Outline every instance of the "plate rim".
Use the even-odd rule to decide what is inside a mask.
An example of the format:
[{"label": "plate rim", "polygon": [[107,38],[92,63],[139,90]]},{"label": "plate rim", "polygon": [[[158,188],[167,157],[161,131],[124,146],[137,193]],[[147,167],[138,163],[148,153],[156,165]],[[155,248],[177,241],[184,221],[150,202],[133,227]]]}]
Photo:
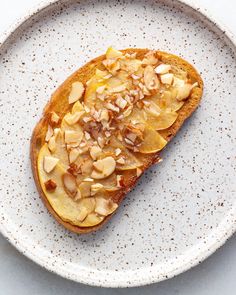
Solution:
[{"label": "plate rim", "polygon": [[[192,268],[210,256],[226,242],[236,231],[236,211],[231,221],[227,225],[229,226],[223,226],[223,230],[220,230],[220,225],[218,230],[221,234],[212,239],[212,243],[205,244],[204,250],[196,257],[191,258],[181,266],[171,270],[170,273],[167,272],[162,276],[155,275],[155,273],[150,276],[143,276],[143,278],[140,282],[140,278],[132,281],[128,280],[124,281],[118,279],[111,281],[101,278],[95,280],[93,275],[82,276],[77,274],[73,276],[63,268],[59,267],[52,263],[48,264],[41,260],[41,256],[36,254],[24,245],[21,241],[13,236],[8,228],[4,223],[0,223],[0,232],[19,252],[45,269],[49,271],[76,282],[92,286],[120,288],[144,286],[150,284],[159,282],[171,278]],[[227,26],[206,8],[202,8],[197,5],[191,0],[170,0],[170,2],[179,4],[184,6],[196,13],[198,17],[206,19],[218,29],[230,41],[236,53],[236,37]],[[5,30],[0,35],[0,49],[5,43],[9,37],[27,21],[34,16],[53,5],[65,1],[63,0],[41,0],[38,4],[27,10]]]}]

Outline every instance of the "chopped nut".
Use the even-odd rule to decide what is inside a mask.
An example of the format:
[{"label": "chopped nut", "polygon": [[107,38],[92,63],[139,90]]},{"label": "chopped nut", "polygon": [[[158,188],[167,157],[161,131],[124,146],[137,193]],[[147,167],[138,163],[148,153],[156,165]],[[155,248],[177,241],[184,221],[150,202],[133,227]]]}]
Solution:
[{"label": "chopped nut", "polygon": [[115,112],[119,113],[120,109],[112,104],[113,103],[108,102],[106,105],[107,109],[112,110],[110,111],[115,111]]},{"label": "chopped nut", "polygon": [[94,183],[96,184],[92,184],[91,187],[91,194],[92,196],[96,194],[98,192],[104,188],[104,186],[103,185],[99,183]]},{"label": "chopped nut", "polygon": [[126,106],[127,105],[127,101],[120,96],[120,98],[119,96],[116,100],[116,104],[119,108],[124,109]]},{"label": "chopped nut", "polygon": [[72,125],[73,125],[78,122],[81,117],[84,113],[84,111],[79,111],[81,112],[76,112],[73,114],[70,113],[66,114],[64,118],[67,124]]},{"label": "chopped nut", "polygon": [[127,117],[132,113],[133,107],[132,105],[130,106],[123,112],[123,116],[126,117]]},{"label": "chopped nut", "polygon": [[105,139],[99,136],[98,136],[97,140],[98,144],[101,148],[103,148],[105,144]]},{"label": "chopped nut", "polygon": [[127,85],[125,84],[121,84],[121,85],[114,87],[110,89],[109,90],[110,93],[116,93],[121,92],[125,90],[126,90]]},{"label": "chopped nut", "polygon": [[84,117],[83,120],[86,124],[87,123],[93,120],[91,117]]},{"label": "chopped nut", "polygon": [[79,188],[80,191],[82,196],[82,197],[86,198],[84,197],[90,197],[91,195],[91,188],[92,182],[88,182],[84,181],[80,183]]},{"label": "chopped nut", "polygon": [[117,187],[120,188],[125,186],[124,182],[124,178],[123,175],[117,175]]},{"label": "chopped nut", "polygon": [[116,166],[116,162],[113,157],[109,156],[105,158],[97,161],[93,163],[93,165],[96,170],[93,170],[91,177],[95,179],[102,179],[107,177],[112,174],[115,170]]},{"label": "chopped nut", "polygon": [[145,56],[145,57],[142,62],[142,64],[147,65],[155,65],[158,61],[159,60],[155,57],[155,53],[152,51],[148,52]]},{"label": "chopped nut", "polygon": [[101,155],[102,151],[102,149],[98,146],[94,145],[96,146],[92,146],[90,149],[90,154],[93,160],[95,160]]},{"label": "chopped nut", "polygon": [[48,124],[48,129],[45,137],[45,141],[48,142],[49,140],[53,135],[53,128],[49,125]]},{"label": "chopped nut", "polygon": [[182,86],[177,87],[177,100],[181,101],[187,99],[189,96],[192,89],[192,85],[191,84],[187,84],[187,83]]},{"label": "chopped nut", "polygon": [[62,182],[63,182],[66,193],[70,196],[75,197],[76,193],[77,195],[77,190],[76,179],[74,175],[68,173],[64,173],[62,176]]},{"label": "chopped nut", "polygon": [[120,155],[122,151],[121,150],[120,148],[116,148],[115,150],[115,154],[116,156]]},{"label": "chopped nut", "polygon": [[68,169],[67,170],[69,173],[75,176],[76,176],[81,173],[81,171],[80,167],[77,167],[79,166],[74,163],[71,163]]},{"label": "chopped nut", "polygon": [[60,118],[55,112],[52,112],[51,115],[50,120],[52,124],[57,124],[59,122]]},{"label": "chopped nut", "polygon": [[119,160],[118,158],[116,162],[119,164],[124,165],[125,163],[125,158],[124,157],[120,157]]},{"label": "chopped nut", "polygon": [[101,94],[105,91],[106,85],[102,85],[104,86],[101,86],[96,89],[96,93]]},{"label": "chopped nut", "polygon": [[162,64],[158,65],[155,69],[155,72],[158,74],[165,74],[169,72],[171,70],[171,66],[166,64]]},{"label": "chopped nut", "polygon": [[59,159],[51,156],[45,156],[44,159],[44,169],[46,173],[50,173],[56,166],[59,161]]},{"label": "chopped nut", "polygon": [[86,140],[92,139],[91,138],[90,134],[86,131],[84,131],[84,135]]},{"label": "chopped nut", "polygon": [[167,74],[160,75],[161,82],[162,84],[166,84],[171,85],[173,81],[174,75],[171,73],[165,73]]},{"label": "chopped nut", "polygon": [[53,136],[49,139],[48,146],[49,149],[53,154],[56,150],[56,143],[55,136]]},{"label": "chopped nut", "polygon": [[123,53],[122,55],[122,52],[115,49],[111,47],[110,46],[107,50],[106,54],[106,58],[109,59],[116,59],[122,57]]},{"label": "chopped nut", "polygon": [[69,104],[71,104],[79,100],[83,95],[85,89],[82,83],[80,82],[75,82],[72,84],[72,88],[70,93],[69,96],[68,101],[69,99]]},{"label": "chopped nut", "polygon": [[99,118],[102,123],[104,121],[107,122],[109,121],[109,111],[106,109],[102,109],[104,110],[101,110],[100,118]]},{"label": "chopped nut", "polygon": [[86,113],[90,113],[91,110],[90,109],[88,106],[84,105],[84,109]]},{"label": "chopped nut", "polygon": [[65,130],[65,143],[69,143],[67,144],[74,143],[80,143],[84,135],[82,131],[83,130],[75,130],[77,131],[71,130]]},{"label": "chopped nut", "polygon": [[80,151],[78,149],[74,148],[75,149],[71,149],[71,151],[69,153],[69,162],[71,163],[75,162],[80,154]]},{"label": "chopped nut", "polygon": [[160,87],[160,83],[154,70],[152,66],[148,65],[144,70],[144,83],[148,90],[154,90],[159,88]]},{"label": "chopped nut", "polygon": [[45,187],[47,191],[51,192],[55,191],[55,190],[57,186],[57,184],[51,179],[50,179],[44,183]]}]

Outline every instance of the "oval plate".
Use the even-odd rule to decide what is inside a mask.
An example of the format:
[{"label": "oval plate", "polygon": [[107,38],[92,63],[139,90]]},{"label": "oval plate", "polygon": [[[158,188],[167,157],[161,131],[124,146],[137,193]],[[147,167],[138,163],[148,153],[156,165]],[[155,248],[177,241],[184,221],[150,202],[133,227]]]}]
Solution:
[{"label": "oval plate", "polygon": [[[0,165],[1,185],[0,227],[3,234],[23,253],[42,266],[67,278],[83,283],[100,286],[113,287],[137,286],[160,281],[169,278],[194,266],[216,250],[235,231],[236,217],[236,167],[235,163],[236,149],[236,73],[235,47],[232,36],[204,14],[186,4],[176,1],[88,1],[59,1],[41,6],[36,12],[30,13],[17,24],[3,40],[0,50],[0,98],[1,152],[2,158]],[[29,144],[32,130],[42,113],[43,108],[54,90],[68,76],[87,61],[103,53],[110,44],[117,48],[144,47],[163,50],[180,55],[197,67],[205,82],[205,91],[201,105],[195,113],[163,153],[164,161],[147,172],[134,190],[129,194],[116,214],[104,228],[96,233],[80,236],[69,232],[55,222],[43,205],[36,190],[31,171],[29,155]]]}]

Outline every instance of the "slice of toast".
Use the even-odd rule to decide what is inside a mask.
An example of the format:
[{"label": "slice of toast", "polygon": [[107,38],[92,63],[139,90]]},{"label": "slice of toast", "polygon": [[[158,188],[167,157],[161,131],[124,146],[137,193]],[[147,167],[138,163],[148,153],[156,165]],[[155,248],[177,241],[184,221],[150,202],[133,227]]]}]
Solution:
[{"label": "slice of toast", "polygon": [[[203,88],[202,79],[194,67],[180,57],[160,51],[150,51],[146,49],[131,49],[121,50],[122,54],[112,49],[108,49],[107,54],[96,58],[86,64],[73,74],[57,89],[44,109],[43,117],[36,126],[33,132],[30,151],[33,174],[38,191],[47,208],[57,221],[74,233],[87,233],[97,230],[110,219],[128,192],[132,189],[143,172],[160,159],[160,152],[164,147],[175,135],[184,122],[193,112],[197,107],[201,99]],[[109,91],[114,94],[110,94],[109,99],[116,99],[112,106],[105,104],[109,110],[109,124],[116,124],[112,130],[106,130],[107,142],[101,145],[98,138],[86,116],[101,114],[99,107],[94,109],[91,105],[92,97],[94,104],[98,102],[104,104],[104,81],[115,77],[126,70],[129,78],[139,91],[137,99],[137,92],[133,92],[126,98],[128,85],[125,90],[116,85],[110,85]],[[75,116],[84,118],[82,130],[85,143],[90,145],[87,152],[91,157],[94,165],[92,175],[87,175],[85,164],[92,160],[87,158],[86,153],[80,156],[83,141],[77,147],[75,143],[78,138],[77,132],[81,132],[81,119],[77,120]],[[141,61],[135,63],[134,68],[138,63],[139,69],[133,69],[133,61],[127,70],[127,64],[122,65],[123,59]],[[93,91],[93,78],[95,74],[103,75],[100,80],[96,80],[95,95]],[[58,135],[60,131],[61,142],[57,146],[57,152],[55,152],[55,139]],[[74,165],[76,156],[78,161],[84,156],[83,164]],[[132,112],[128,108],[130,97],[135,101],[131,106]],[[92,145],[91,140],[96,141],[96,147],[91,153]],[[125,165],[126,169],[122,168],[124,159],[132,164]],[[72,144],[68,140],[76,134],[77,137]],[[187,89],[182,87],[183,80],[191,88]],[[149,72],[151,66],[155,72],[155,78]],[[137,124],[141,129],[133,129],[133,124]],[[156,107],[157,102],[160,112],[164,117],[160,116]],[[120,152],[126,155],[118,159]],[[137,109],[138,115],[134,116],[134,109]],[[107,143],[109,148],[104,153],[105,147]],[[113,170],[114,160],[118,162]],[[83,93],[82,84],[87,90]],[[78,210],[79,220],[75,219]],[[115,145],[111,145],[113,136]],[[144,117],[139,117],[141,111]],[[104,72],[109,73],[105,78]],[[81,98],[79,104],[77,98]],[[84,107],[82,113],[80,107]],[[110,145],[113,149],[111,154]],[[170,96],[172,100],[170,105]]]}]

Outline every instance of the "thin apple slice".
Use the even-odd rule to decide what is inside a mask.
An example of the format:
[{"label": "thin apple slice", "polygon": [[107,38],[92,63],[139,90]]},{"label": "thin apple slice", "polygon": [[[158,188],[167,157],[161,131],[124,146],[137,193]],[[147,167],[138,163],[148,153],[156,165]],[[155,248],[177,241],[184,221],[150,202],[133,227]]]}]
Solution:
[{"label": "thin apple slice", "polygon": [[149,126],[146,126],[145,130],[144,131],[144,139],[140,146],[138,148],[139,152],[142,153],[146,154],[153,153],[157,152],[163,149],[167,143],[167,142],[159,133]]},{"label": "thin apple slice", "polygon": [[168,128],[173,125],[176,120],[178,116],[179,115],[175,112],[173,111],[169,111],[165,110],[167,111],[162,111],[158,117],[152,116],[153,115],[148,115],[147,121],[146,121],[148,125],[149,125],[154,129],[158,131],[159,130],[163,130]]}]

